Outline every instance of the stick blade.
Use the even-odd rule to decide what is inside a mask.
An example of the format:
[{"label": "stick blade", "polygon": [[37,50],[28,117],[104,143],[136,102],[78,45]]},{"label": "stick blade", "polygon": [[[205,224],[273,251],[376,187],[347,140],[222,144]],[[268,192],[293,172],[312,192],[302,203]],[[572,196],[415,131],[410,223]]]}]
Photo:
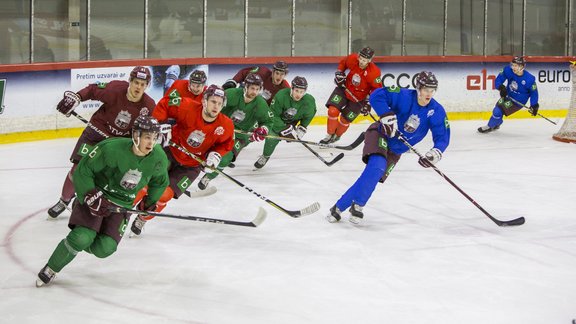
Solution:
[{"label": "stick blade", "polygon": [[290,216],[295,217],[299,217],[307,215],[314,213],[320,209],[320,205],[319,202],[315,202],[309,206],[297,211],[290,212]]},{"label": "stick blade", "polygon": [[507,221],[501,221],[498,223],[497,224],[502,227],[513,226],[519,226],[524,224],[525,223],[525,219],[524,217],[520,217],[515,219]]},{"label": "stick blade", "polygon": [[342,159],[344,157],[344,153],[341,153],[337,155],[332,161],[324,162],[327,166],[331,166]]},{"label": "stick blade", "polygon": [[255,226],[253,227],[257,227],[262,224],[265,220],[267,216],[267,213],[264,208],[260,207],[257,215],[251,223]]},{"label": "stick blade", "polygon": [[215,194],[217,191],[217,187],[213,186],[208,186],[206,189],[202,190],[199,189],[195,191],[185,191],[184,193],[190,198],[196,198],[209,196]]}]

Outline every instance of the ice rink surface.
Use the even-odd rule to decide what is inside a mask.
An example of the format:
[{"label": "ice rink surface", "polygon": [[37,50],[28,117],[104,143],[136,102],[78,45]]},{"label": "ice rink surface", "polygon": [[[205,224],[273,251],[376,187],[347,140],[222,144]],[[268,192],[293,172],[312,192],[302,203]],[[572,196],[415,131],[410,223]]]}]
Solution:
[{"label": "ice rink surface", "polygon": [[[247,221],[253,218],[261,205],[269,215],[258,229],[164,218],[149,221],[141,238],[124,238],[116,254],[103,260],[83,252],[58,274],[52,286],[36,288],[33,282],[59,241],[67,235],[68,211],[55,220],[47,220],[46,210],[58,199],[75,139],[0,145],[0,191],[2,251],[0,255],[0,323],[412,323],[570,324],[576,316],[576,145],[552,141],[551,136],[559,128],[539,118],[525,120],[508,120],[496,133],[480,134],[475,131],[482,121],[452,121],[452,143],[437,167],[495,217],[504,220],[524,216],[527,224],[517,227],[499,227],[434,171],[420,167],[414,154],[405,154],[386,183],[378,186],[366,208],[364,223],[358,227],[348,223],[348,212],[340,223],[330,224],[324,218],[328,210],[361,173],[361,146],[329,168],[298,143],[281,143],[265,168],[254,173],[252,165],[262,151],[263,143],[253,143],[241,153],[234,169],[226,169],[229,174],[286,209],[298,210],[318,200],[322,210],[298,219],[292,219],[222,176],[212,182],[219,190],[214,196],[190,199],[186,197],[171,201],[164,212]],[[353,125],[339,143],[347,145],[368,125]],[[312,126],[305,139],[319,141],[324,135],[325,126]],[[424,153],[431,147],[430,136],[416,147]],[[329,159],[336,150],[319,149],[320,154]]]}]

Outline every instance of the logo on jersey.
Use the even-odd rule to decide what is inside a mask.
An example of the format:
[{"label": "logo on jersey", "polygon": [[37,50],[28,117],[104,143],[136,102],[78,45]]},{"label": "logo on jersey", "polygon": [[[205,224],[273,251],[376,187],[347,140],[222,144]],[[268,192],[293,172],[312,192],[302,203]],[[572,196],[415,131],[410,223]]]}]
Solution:
[{"label": "logo on jersey", "polygon": [[261,92],[261,96],[266,100],[269,100],[271,97],[272,96],[270,91],[266,89],[265,89]]},{"label": "logo on jersey", "polygon": [[405,132],[412,133],[414,133],[418,127],[419,127],[421,122],[419,117],[415,114],[412,114],[404,124],[403,127]]},{"label": "logo on jersey", "polygon": [[203,142],[205,138],[206,135],[200,130],[195,130],[194,132],[190,133],[190,134],[187,139],[187,142],[191,147],[196,148],[200,146]]},{"label": "logo on jersey", "polygon": [[518,86],[517,82],[515,80],[511,80],[513,81],[510,84],[510,89],[514,91],[517,91],[519,87]]},{"label": "logo on jersey", "polygon": [[427,114],[427,116],[428,118],[432,116],[433,116],[435,111],[433,110],[429,110]]},{"label": "logo on jersey", "polygon": [[361,81],[361,76],[356,73],[352,76],[351,80],[352,84],[356,87],[358,87],[360,85]]},{"label": "logo on jersey", "polygon": [[283,120],[287,122],[291,122],[294,118],[294,117],[297,113],[297,109],[293,107],[291,107],[286,110],[286,111],[283,112]]},{"label": "logo on jersey", "polygon": [[332,102],[336,104],[340,103],[342,101],[342,97],[338,95],[335,94],[330,100]]},{"label": "logo on jersey", "polygon": [[215,129],[214,134],[217,135],[223,135],[225,131],[223,127],[221,126],[219,126]]},{"label": "logo on jersey", "polygon": [[379,137],[378,142],[378,144],[379,148],[383,149],[387,151],[388,149],[388,144],[386,140],[387,139],[385,139],[381,137]]},{"label": "logo on jersey", "polygon": [[4,110],[5,107],[4,104],[5,91],[6,85],[6,79],[0,79],[0,114],[2,114]]},{"label": "logo on jersey", "polygon": [[148,108],[146,107],[142,107],[144,108],[141,108],[139,113],[141,117],[142,116],[146,116],[150,115],[150,112]]},{"label": "logo on jersey", "polygon": [[124,129],[128,128],[130,124],[132,115],[126,110],[121,110],[116,117],[114,124],[119,128]]},{"label": "logo on jersey", "polygon": [[235,124],[241,123],[245,118],[246,117],[246,113],[244,111],[240,110],[235,110],[230,117],[234,123]]},{"label": "logo on jersey", "polygon": [[106,88],[107,84],[106,82],[97,81],[96,83],[95,83],[98,88],[102,89]]},{"label": "logo on jersey", "polygon": [[120,186],[126,190],[133,190],[137,186],[140,181],[143,173],[136,169],[135,170],[131,169],[129,169],[124,175],[121,180],[120,185]]}]

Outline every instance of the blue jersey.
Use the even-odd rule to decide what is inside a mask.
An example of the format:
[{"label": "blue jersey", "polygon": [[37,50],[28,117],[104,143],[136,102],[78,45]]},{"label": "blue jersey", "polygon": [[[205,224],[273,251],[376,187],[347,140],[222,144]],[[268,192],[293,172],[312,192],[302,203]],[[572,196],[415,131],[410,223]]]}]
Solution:
[{"label": "blue jersey", "polygon": [[[370,96],[370,103],[379,116],[391,111],[395,113],[397,117],[399,132],[403,134],[412,146],[419,142],[425,137],[429,130],[432,132],[434,147],[444,152],[449,145],[450,135],[450,131],[449,124],[445,110],[437,101],[433,99],[425,106],[418,105],[418,95],[416,90],[405,89],[393,86],[393,87],[376,89]],[[409,149],[396,137],[388,139],[389,149],[398,154],[402,154]]]},{"label": "blue jersey", "polygon": [[498,88],[507,80],[507,86],[508,96],[525,105],[529,98],[531,107],[532,106],[538,103],[538,92],[535,77],[524,69],[523,75],[519,76],[514,73],[510,66],[507,65],[498,75],[495,81],[495,87]]}]

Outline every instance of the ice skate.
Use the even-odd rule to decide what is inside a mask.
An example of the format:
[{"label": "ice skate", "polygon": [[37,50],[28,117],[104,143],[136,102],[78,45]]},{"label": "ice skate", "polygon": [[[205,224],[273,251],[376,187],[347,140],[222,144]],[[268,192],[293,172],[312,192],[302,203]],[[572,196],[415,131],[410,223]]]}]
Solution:
[{"label": "ice skate", "polygon": [[261,168],[265,166],[270,157],[267,157],[263,155],[262,154],[254,164],[255,170],[261,169]]},{"label": "ice skate", "polygon": [[142,232],[144,226],[146,222],[146,221],[142,216],[138,215],[134,220],[131,226],[131,231],[134,235],[139,236]]},{"label": "ice skate", "polygon": [[488,133],[496,130],[500,128],[500,126],[499,125],[494,127],[493,128],[486,125],[478,128],[478,132],[483,133]]},{"label": "ice skate", "polygon": [[323,139],[318,142],[321,144],[328,144],[332,143],[334,139],[337,136],[334,134],[327,134]]},{"label": "ice skate", "polygon": [[357,225],[361,223],[364,215],[362,209],[363,211],[363,206],[357,205],[356,203],[352,203],[352,204],[349,210],[351,214],[350,219],[349,217],[349,222],[355,225]]},{"label": "ice skate", "polygon": [[201,190],[205,190],[208,186],[211,180],[208,176],[208,174],[205,174],[201,179],[198,184],[198,188]]},{"label": "ice skate", "polygon": [[56,276],[56,272],[55,272],[47,265],[45,265],[40,271],[38,274],[38,277],[36,281],[36,287],[39,287],[50,284],[55,277]]},{"label": "ice skate", "polygon": [[51,218],[57,218],[66,208],[69,205],[70,201],[68,202],[66,202],[61,199],[58,202],[50,208],[48,209],[48,213]]},{"label": "ice skate", "polygon": [[335,205],[331,208],[330,209],[330,214],[326,216],[327,221],[331,223],[334,223],[340,221],[341,217],[341,210]]}]

